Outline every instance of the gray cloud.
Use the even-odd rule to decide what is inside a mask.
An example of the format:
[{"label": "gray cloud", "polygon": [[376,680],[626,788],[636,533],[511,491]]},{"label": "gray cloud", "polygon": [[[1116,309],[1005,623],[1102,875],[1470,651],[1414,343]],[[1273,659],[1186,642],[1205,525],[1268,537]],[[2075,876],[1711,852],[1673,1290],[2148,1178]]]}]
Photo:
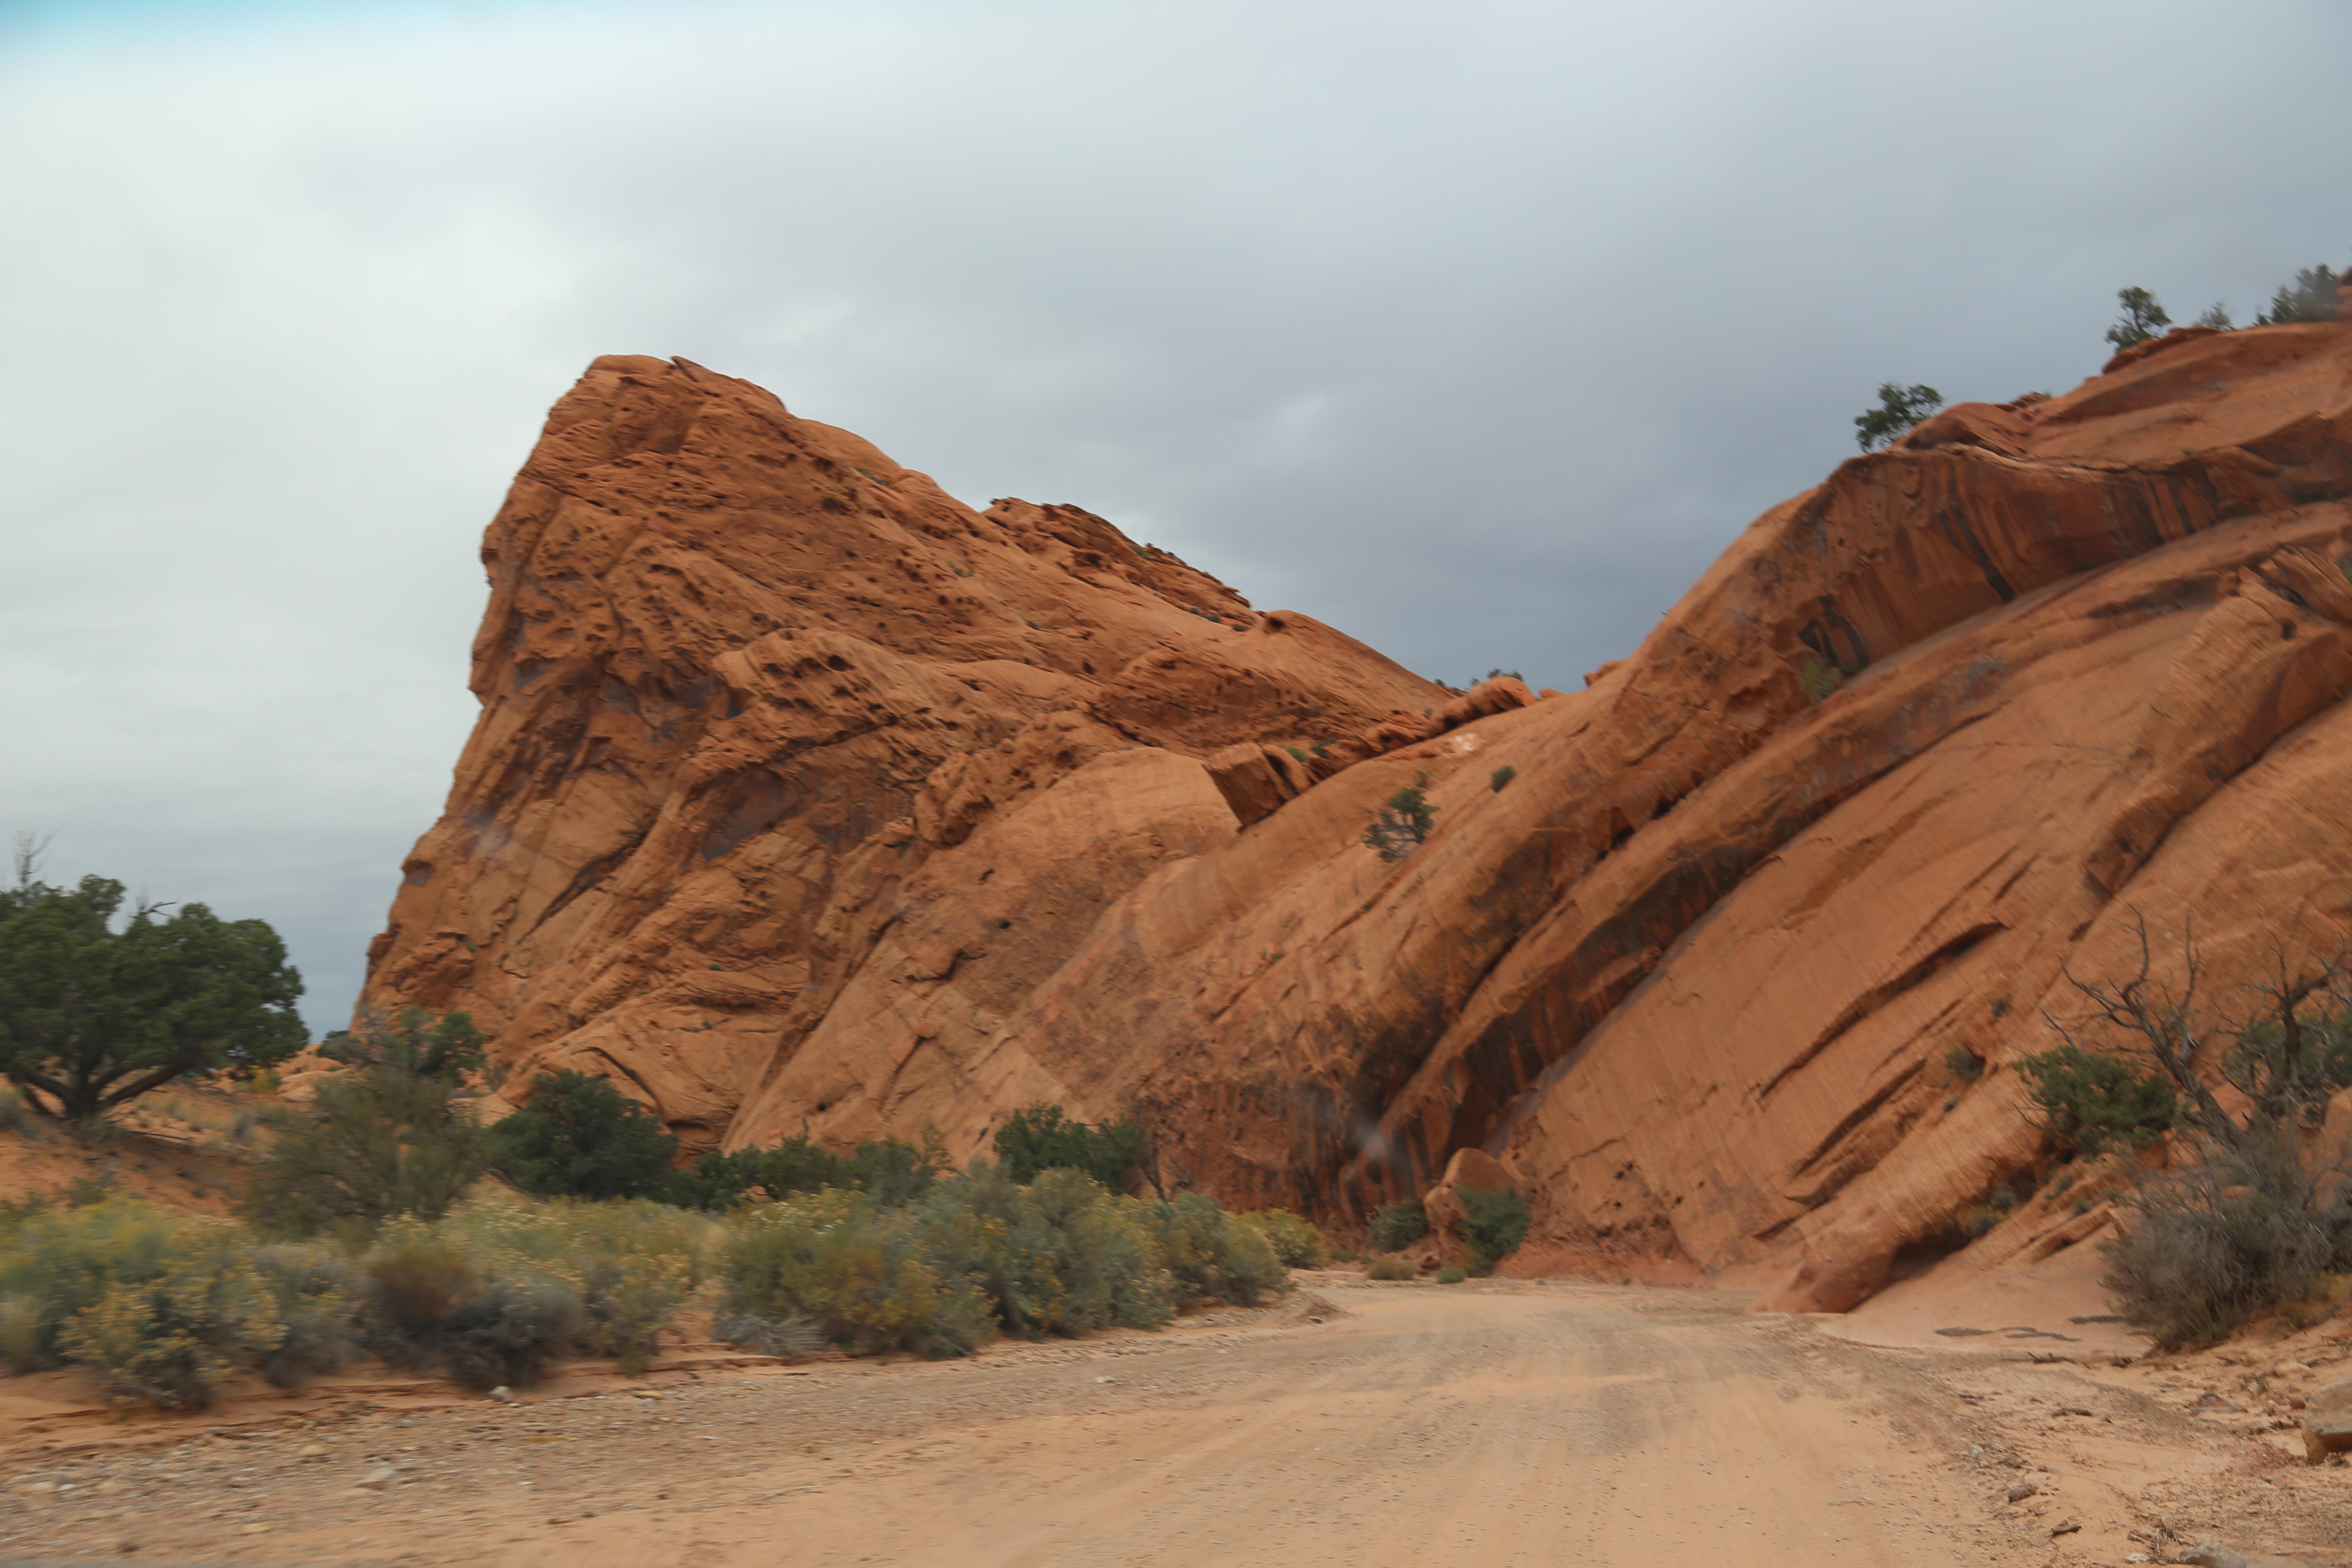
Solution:
[{"label": "gray cloud", "polygon": [[1075,500],[1228,578],[1261,605],[1300,607],[1454,682],[1501,665],[1559,686],[1631,647],[1746,521],[1851,452],[1851,418],[1887,376],[1998,400],[2095,371],[2117,286],[2148,285],[2183,319],[2221,297],[2245,321],[2295,266],[2345,261],[2352,227],[2331,177],[2352,19],[2338,5],[1785,5],[871,4],[396,9],[319,19],[297,9],[91,25],[0,21],[0,191],[19,238],[0,258],[0,434],[6,546],[0,660],[14,740],[0,768],[7,826],[57,831],[54,874],[95,871],[278,925],[311,978],[315,1026],[341,1016],[406,844],[434,816],[470,718],[465,651],[482,594],[474,542],[549,404],[596,353],[679,353],[772,387],[799,412],[856,429],[965,497]]}]

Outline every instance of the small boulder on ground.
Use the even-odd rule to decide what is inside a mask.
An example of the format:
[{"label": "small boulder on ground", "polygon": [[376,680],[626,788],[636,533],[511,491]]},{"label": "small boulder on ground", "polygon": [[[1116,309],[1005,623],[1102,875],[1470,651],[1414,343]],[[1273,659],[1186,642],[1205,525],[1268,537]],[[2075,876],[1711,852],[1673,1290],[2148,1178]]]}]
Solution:
[{"label": "small boulder on ground", "polygon": [[2313,1465],[2324,1463],[2330,1453],[2352,1448],[2352,1377],[2330,1383],[2310,1394],[2301,1417],[2307,1458]]}]

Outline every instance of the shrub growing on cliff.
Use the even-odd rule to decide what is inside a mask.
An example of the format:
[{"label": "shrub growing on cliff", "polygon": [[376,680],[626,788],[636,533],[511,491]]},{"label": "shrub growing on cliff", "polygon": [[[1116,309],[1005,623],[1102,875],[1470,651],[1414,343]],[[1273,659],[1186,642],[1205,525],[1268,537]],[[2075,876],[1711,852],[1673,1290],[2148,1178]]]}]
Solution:
[{"label": "shrub growing on cliff", "polygon": [[1942,406],[1943,395],[1931,386],[1916,384],[1906,387],[1887,381],[1878,388],[1879,406],[1854,417],[1858,445],[1865,453],[1898,438]]},{"label": "shrub growing on cliff", "polygon": [[1387,1253],[1396,1252],[1428,1234],[1429,1226],[1425,1210],[1418,1202],[1402,1201],[1383,1205],[1372,1215],[1367,1225],[1369,1245],[1377,1252]]},{"label": "shrub growing on cliff", "polygon": [[141,904],[118,926],[125,894],[121,883],[89,876],[70,890],[36,881],[37,848],[19,841],[16,886],[0,891],[0,1073],[25,1090],[46,1096],[65,1121],[82,1123],[189,1073],[265,1066],[299,1051],[307,1035],[294,1006],[303,989],[277,934],[260,920],[224,921],[198,903],[163,919],[165,906]]},{"label": "shrub growing on cliff", "polygon": [[2280,287],[2274,294],[2270,310],[2257,316],[2257,325],[2333,321],[2339,318],[2340,304],[2336,288],[2342,279],[2325,264],[2299,270],[2294,282]]},{"label": "shrub growing on cliff", "polygon": [[[2341,957],[2295,963],[2279,948],[2268,973],[2243,988],[2255,1001],[2249,1011],[2231,1013],[2200,1004],[2200,965],[2194,948],[2184,948],[2185,984],[2177,994],[2153,980],[2145,922],[2134,921],[2140,948],[2137,973],[2116,982],[2071,982],[2091,1008],[2082,1019],[2052,1021],[2074,1056],[2051,1051],[2039,1059],[2069,1064],[2115,1061],[2079,1051],[2077,1031],[2100,1028],[2132,1060],[2080,1073],[2089,1089],[2111,1083],[2109,1132],[2090,1118],[2093,1140],[2128,1149],[2157,1135],[2158,1120],[2179,1127],[2171,1171],[2141,1174],[2118,1202],[2126,1215],[2120,1237],[2106,1246],[2113,1268],[2103,1282],[2118,1296],[2128,1320],[2169,1346],[2219,1337],[2252,1314],[2305,1297],[2317,1275],[2352,1264],[2352,1179],[2346,1148],[2324,1133],[2325,1111],[2334,1093],[2352,1083],[2352,965]],[[2227,1104],[2204,1075],[2214,1068],[2235,1093]]]},{"label": "shrub growing on cliff", "polygon": [[2170,318],[2153,294],[2144,288],[2130,287],[2118,290],[2117,300],[2125,314],[2105,334],[2105,340],[2118,353],[2151,340],[2172,325]]},{"label": "shrub growing on cliff", "polygon": [[1516,1192],[1488,1192],[1463,1186],[1456,1191],[1465,1211],[1461,1235],[1468,1254],[1471,1272],[1489,1274],[1500,1259],[1516,1250],[1524,1239],[1532,1215],[1525,1199]]},{"label": "shrub growing on cliff", "polygon": [[2092,1157],[2115,1149],[2134,1151],[2154,1146],[2177,1123],[2179,1103],[2171,1083],[2158,1073],[2113,1057],[2093,1054],[2069,1044],[2020,1059],[2017,1068],[2027,1085],[2028,1098],[2040,1112],[2046,1129],[2066,1148]]},{"label": "shrub growing on cliff", "polygon": [[1423,843],[1433,830],[1436,808],[1427,801],[1423,790],[1431,775],[1425,771],[1417,772],[1412,784],[1391,795],[1362,839],[1366,846],[1374,849],[1383,861],[1393,862],[1402,859]]},{"label": "shrub growing on cliff", "polygon": [[1067,1118],[1059,1106],[1040,1102],[1016,1110],[994,1135],[993,1147],[1001,1172],[1012,1181],[1026,1183],[1046,1170],[1060,1168],[1077,1170],[1112,1189],[1124,1189],[1143,1161],[1144,1142],[1140,1127],[1123,1121],[1093,1126]]},{"label": "shrub growing on cliff", "polygon": [[596,1200],[647,1197],[667,1191],[679,1141],[648,1108],[621,1093],[607,1079],[572,1069],[562,1069],[535,1077],[520,1108],[488,1130],[493,1164],[501,1175],[532,1195]]},{"label": "shrub growing on cliff", "polygon": [[481,1066],[481,1037],[463,1012],[437,1020],[413,1007],[395,1019],[371,1018],[335,1047],[351,1069],[321,1084],[308,1111],[278,1110],[270,1119],[278,1138],[246,1194],[241,1209],[258,1230],[299,1237],[331,1230],[353,1240],[400,1215],[432,1220],[446,1213],[482,1173],[488,1142],[464,1100],[464,1076]]},{"label": "shrub growing on cliff", "polygon": [[1417,1277],[1418,1269],[1412,1261],[1395,1252],[1374,1256],[1367,1264],[1367,1275],[1370,1279],[1385,1281],[1398,1281],[1412,1279]]}]

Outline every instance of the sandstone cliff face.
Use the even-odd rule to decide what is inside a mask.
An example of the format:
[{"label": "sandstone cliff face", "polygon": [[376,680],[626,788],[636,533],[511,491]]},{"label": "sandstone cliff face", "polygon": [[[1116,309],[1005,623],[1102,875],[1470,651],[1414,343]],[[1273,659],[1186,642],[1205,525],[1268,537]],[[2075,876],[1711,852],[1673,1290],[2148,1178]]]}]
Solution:
[{"label": "sandstone cliff face", "polygon": [[[856,1130],[985,1120],[989,1104],[1065,1092],[1034,1073],[998,1083],[984,1059],[995,1021],[1108,906],[1170,858],[1202,854],[1233,836],[1235,823],[1197,758],[1247,738],[1308,745],[1450,695],[1304,616],[1258,614],[1226,586],[1076,509],[1005,500],[976,513],[852,435],[793,416],[769,393],[683,362],[603,358],[558,405],[483,543],[492,595],[476,644],[474,689],[484,706],[442,818],[409,856],[388,929],[373,944],[365,1005],[469,1009],[511,1068],[585,1067],[628,1085],[697,1144],[716,1145],[743,1104],[818,1031],[863,1019],[866,1041],[893,1053],[887,1088]],[[819,1123],[847,1106],[796,1107]]]},{"label": "sandstone cliff face", "polygon": [[[604,360],[562,405],[488,538],[494,595],[476,662],[485,716],[379,944],[370,999],[473,1008],[509,1061],[596,1065],[706,1140],[944,1131],[962,1153],[1026,1100],[1147,1122],[1166,1179],[1337,1218],[1432,1184],[1456,1150],[1483,1147],[1531,1184],[1537,1228],[1517,1266],[1660,1274],[1808,1262],[1794,1304],[1843,1305],[2032,1155],[2008,1061],[2048,1044],[2044,1009],[2069,1014],[2064,977],[2126,968],[2145,917],[2162,973],[2189,915],[2217,984],[2251,972],[2274,941],[2336,946],[2352,919],[2352,327],[2175,333],[2061,398],[1958,406],[1757,521],[1637,651],[1565,697],[1498,684],[1456,699],[1300,616],[1255,615],[1226,589],[1081,512],[1004,501],[975,515],[850,437],[793,418],[759,391],[681,363]],[[1392,866],[1360,844],[1381,801],[1425,772],[1439,830]],[[1943,1066],[1956,1044],[1990,1064],[1972,1084]]]}]

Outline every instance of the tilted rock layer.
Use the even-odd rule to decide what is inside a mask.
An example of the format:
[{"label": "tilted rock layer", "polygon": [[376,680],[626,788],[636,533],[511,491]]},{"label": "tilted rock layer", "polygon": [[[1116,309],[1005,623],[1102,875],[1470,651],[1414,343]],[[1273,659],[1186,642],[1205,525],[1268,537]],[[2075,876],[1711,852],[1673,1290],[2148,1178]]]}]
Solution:
[{"label": "tilted rock layer", "polygon": [[[700,1145],[942,1132],[957,1154],[979,1152],[1010,1110],[1039,1099],[1148,1127],[1161,1180],[1341,1220],[1431,1186],[1462,1148],[1497,1155],[1528,1184],[1536,1225],[1516,1267],[1689,1278],[1748,1265],[1793,1270],[1788,1305],[1845,1306],[2035,1155],[2008,1062],[2045,1046],[2075,976],[2129,973],[2145,922],[2160,974],[2177,975],[2189,924],[2220,987],[2288,948],[2337,947],[2352,920],[2352,327],[2305,325],[2174,335],[2062,397],[1956,407],[1756,521],[1636,652],[1566,696],[1501,681],[1451,694],[1304,616],[1256,613],[1226,587],[1079,510],[1002,500],[976,513],[852,436],[793,416],[767,393],[682,362],[606,358],[558,406],[484,546],[494,590],[474,658],[483,716],[373,952],[367,1005],[468,1008],[513,1068],[582,1066],[614,1076]],[[1393,864],[1361,843],[1382,802],[1425,774],[1437,831]],[[1948,1068],[1958,1046],[1988,1065],[1972,1079]]]}]

